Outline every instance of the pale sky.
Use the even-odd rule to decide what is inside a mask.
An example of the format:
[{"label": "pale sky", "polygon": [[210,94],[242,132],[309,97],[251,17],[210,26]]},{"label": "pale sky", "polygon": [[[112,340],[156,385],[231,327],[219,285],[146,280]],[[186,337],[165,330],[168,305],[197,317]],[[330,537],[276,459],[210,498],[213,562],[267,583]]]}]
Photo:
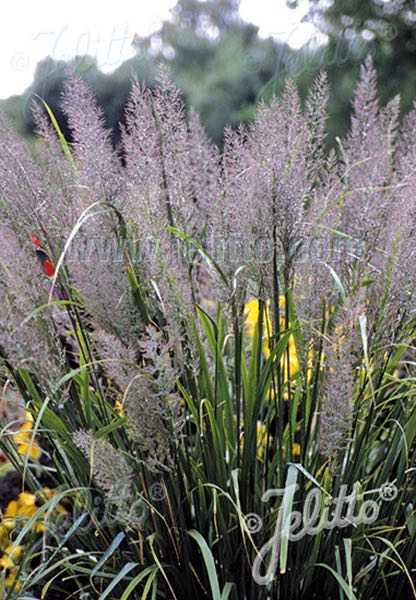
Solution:
[{"label": "pale sky", "polygon": [[[37,62],[47,56],[66,60],[78,55],[87,54],[95,56],[102,71],[110,72],[134,54],[131,42],[135,33],[144,37],[158,29],[162,20],[168,19],[176,0],[119,0],[115,3],[93,0],[71,0],[67,3],[54,0],[26,0],[4,0],[0,25],[0,98],[22,93],[31,83]],[[240,13],[244,20],[254,23],[260,27],[260,35],[267,36],[271,35],[298,48],[315,36],[313,25],[300,22],[306,11],[305,3],[296,10],[288,9],[284,0],[241,0]]]}]

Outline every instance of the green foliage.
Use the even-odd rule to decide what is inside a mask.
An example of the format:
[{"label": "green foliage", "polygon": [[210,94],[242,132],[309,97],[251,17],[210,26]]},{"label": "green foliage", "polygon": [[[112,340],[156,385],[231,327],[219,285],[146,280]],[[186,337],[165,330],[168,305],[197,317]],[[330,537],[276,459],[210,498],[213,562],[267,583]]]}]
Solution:
[{"label": "green foliage", "polygon": [[54,112],[66,137],[71,137],[60,107],[64,79],[68,66],[83,77],[91,86],[104,111],[107,125],[114,130],[114,144],[118,142],[118,124],[124,120],[123,109],[130,89],[131,73],[135,72],[140,80],[153,87],[159,63],[167,63],[188,104],[198,112],[211,138],[221,145],[224,126],[250,121],[254,114],[258,91],[277,73],[280,79],[287,73],[283,62],[294,53],[286,45],[275,43],[272,39],[264,40],[259,37],[255,26],[242,22],[238,16],[236,2],[228,0],[201,3],[193,0],[177,4],[172,22],[164,23],[160,31],[149,38],[136,38],[134,42],[138,56],[123,63],[114,73],[107,75],[99,71],[95,59],[87,56],[75,58],[67,63],[48,57],[38,64],[33,83],[19,100],[2,104],[21,131],[28,135],[32,133],[34,125],[30,109],[34,94],[42,97]]},{"label": "green foliage", "polygon": [[[45,506],[50,508],[47,536],[35,555],[43,556],[38,566],[26,564],[23,588],[19,593],[53,590],[59,578],[59,589],[88,591],[99,598],[144,597],[153,589],[153,597],[192,598],[202,595],[215,599],[267,598],[271,590],[285,598],[314,597],[338,598],[338,585],[350,599],[384,597],[383,589],[394,590],[401,598],[407,593],[415,552],[411,521],[414,516],[414,484],[411,467],[415,459],[414,390],[411,379],[396,380],[391,376],[398,358],[391,359],[382,365],[374,395],[370,387],[370,375],[365,377],[356,400],[357,413],[342,472],[334,477],[319,452],[319,429],[314,418],[306,429],[305,420],[319,412],[320,358],[314,360],[315,379],[307,384],[303,374],[295,376],[290,399],[283,400],[289,416],[280,437],[267,436],[260,443],[255,431],[258,419],[270,424],[277,418],[277,405],[267,397],[273,379],[284,378],[280,365],[287,348],[290,329],[265,363],[258,349],[258,329],[252,341],[244,341],[242,352],[229,361],[234,351],[231,340],[226,341],[226,322],[220,312],[214,321],[200,310],[200,318],[210,349],[198,342],[202,365],[191,390],[178,381],[186,406],[183,411],[185,426],[175,445],[177,472],[155,476],[141,467],[128,440],[125,421],[115,418],[111,392],[99,401],[93,388],[92,356],[71,379],[72,396],[78,398],[76,413],[68,402],[59,412],[51,409],[47,399],[40,398],[27,375],[18,379],[20,392],[29,398],[29,406],[43,441],[51,450],[51,475],[55,485],[65,490]],[[280,548],[280,571],[268,590],[254,583],[249,569],[261,547],[273,538],[280,501],[261,502],[264,490],[283,487],[288,470],[301,486],[295,497],[296,505],[302,504],[313,482],[334,497],[342,486],[360,482],[359,506],[367,494],[378,503],[381,512],[375,524],[321,531],[318,535],[287,543]],[[137,473],[137,505],[144,517],[137,528],[105,518],[99,490],[94,488],[87,463],[73,443],[72,431],[86,427],[105,437],[125,454]],[[234,384],[236,372],[242,372],[242,395],[245,407],[243,448],[235,415],[236,392]],[[399,491],[394,502],[381,502],[378,492],[391,477]],[[247,528],[246,513],[260,515],[264,526],[254,534]],[[62,501],[72,517],[53,520],[53,502]],[[289,457],[295,438],[302,449],[300,463],[292,467]],[[30,467],[25,483],[36,493],[44,491]],[[14,444],[3,435],[1,445],[12,457]],[[22,542],[32,523],[26,524],[16,542]],[[342,564],[342,538],[344,542],[346,572]],[[78,330],[88,336],[81,319]],[[216,366],[214,374],[206,365],[208,361]],[[64,381],[54,392],[59,397]]]},{"label": "green foliage", "polygon": [[[255,26],[242,22],[238,14],[238,3],[233,0],[212,0],[206,3],[195,0],[179,0],[173,12],[173,20],[163,24],[160,31],[147,38],[134,38],[137,57],[130,59],[109,75],[101,73],[92,57],[78,57],[69,63],[77,72],[82,74],[92,87],[105,114],[107,125],[113,129],[115,145],[119,140],[118,123],[123,121],[123,109],[129,92],[131,71],[152,88],[160,61],[167,63],[188,104],[197,110],[212,139],[221,145],[225,125],[235,125],[252,120],[257,101],[281,90],[288,75],[295,80],[304,96],[315,76],[322,69],[327,70],[331,86],[329,136],[331,142],[346,132],[349,126],[350,104],[359,66],[367,54],[371,53],[380,76],[380,97],[384,103],[401,92],[403,114],[410,109],[416,87],[416,71],[414,65],[414,55],[416,44],[411,2],[400,3],[396,8],[389,3],[334,0],[325,8],[318,2],[311,0],[310,19],[329,37],[326,45],[316,48],[307,46],[297,51],[272,39],[260,39]],[[51,107],[67,137],[69,133],[60,108],[62,85],[68,63],[47,58],[39,63],[33,83],[23,95],[1,102],[20,133],[30,137],[34,126],[30,111],[33,94],[41,95]]]},{"label": "green foliage", "polygon": [[[400,92],[402,103],[401,108],[404,114],[411,108],[416,87],[416,73],[414,59],[416,47],[416,30],[414,24],[416,16],[415,5],[411,0],[405,0],[398,2],[387,2],[376,0],[370,0],[363,2],[359,0],[332,0],[326,4],[315,0],[309,0],[310,8],[308,18],[316,25],[319,30],[329,36],[326,51],[330,61],[324,58],[323,63],[324,68],[328,69],[335,94],[339,93],[339,97],[334,101],[343,117],[348,114],[348,104],[344,101],[350,97],[343,82],[352,78],[357,65],[367,53],[371,53],[380,78],[380,97],[385,103]],[[295,5],[299,3],[288,0],[288,5]],[[338,56],[339,60],[331,61]],[[344,131],[341,123],[340,131]],[[347,57],[346,62],[341,57]]]}]

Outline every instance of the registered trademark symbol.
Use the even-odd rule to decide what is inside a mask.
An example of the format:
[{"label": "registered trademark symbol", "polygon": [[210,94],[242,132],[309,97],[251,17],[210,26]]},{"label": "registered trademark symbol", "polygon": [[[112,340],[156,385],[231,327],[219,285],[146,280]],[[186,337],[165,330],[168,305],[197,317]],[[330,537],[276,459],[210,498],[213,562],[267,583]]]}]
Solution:
[{"label": "registered trademark symbol", "polygon": [[379,491],[379,495],[382,500],[387,501],[391,501],[395,499],[398,495],[398,489],[393,483],[387,482],[381,486],[381,487]]},{"label": "registered trademark symbol", "polygon": [[249,532],[252,533],[256,533],[260,531],[263,525],[261,517],[258,514],[254,513],[249,513],[244,516],[246,526]]},{"label": "registered trademark symbol", "polygon": [[151,485],[149,490],[151,499],[155,501],[160,501],[164,499],[165,497],[165,490],[161,484],[159,483],[155,483]]}]

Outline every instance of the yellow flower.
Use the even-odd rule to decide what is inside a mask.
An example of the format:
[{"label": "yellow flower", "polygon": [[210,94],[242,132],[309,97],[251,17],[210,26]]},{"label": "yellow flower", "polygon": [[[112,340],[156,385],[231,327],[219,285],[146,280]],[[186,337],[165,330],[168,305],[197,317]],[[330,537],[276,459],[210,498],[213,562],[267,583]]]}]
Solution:
[{"label": "yellow flower", "polygon": [[[273,443],[273,436],[270,434],[268,435],[267,427],[265,423],[259,420],[257,422],[256,431],[257,453],[258,458],[262,461],[265,457],[265,452],[267,445],[271,448]],[[295,460],[299,459],[301,454],[301,447],[299,443],[295,442],[292,446],[292,459]],[[245,448],[244,447],[244,431],[241,436],[241,449]],[[286,452],[283,448],[284,455],[286,459]]]},{"label": "yellow flower", "polygon": [[22,586],[21,585],[16,579],[17,577],[17,569],[13,568],[9,570],[9,574],[5,580],[5,587],[8,588],[13,588],[15,592],[16,591],[20,590]]},{"label": "yellow flower", "polygon": [[[39,494],[43,502],[47,502],[52,499],[57,495],[57,492],[47,487],[45,487],[43,492],[40,492]],[[66,509],[59,503],[58,503],[55,508],[59,513],[63,514],[67,513]]]},{"label": "yellow flower", "polygon": [[289,451],[289,447],[285,446],[282,449],[283,453],[283,457],[285,461],[288,460],[298,461],[300,459],[301,453],[301,447],[299,443],[295,442],[292,445],[292,454],[290,455]]},{"label": "yellow flower", "polygon": [[40,457],[40,448],[38,442],[32,438],[33,424],[33,419],[31,413],[26,413],[26,422],[20,427],[19,431],[15,433],[13,437],[17,447],[19,453],[24,456],[28,456],[33,459],[36,460]]},{"label": "yellow flower", "polygon": [[36,497],[35,495],[24,491],[20,493],[18,497],[18,501],[20,505],[24,510],[25,507],[30,508],[31,508],[35,505],[36,501]]},{"label": "yellow flower", "polygon": [[[271,435],[268,437],[266,425],[261,421],[257,421],[256,432],[256,439],[257,455],[260,460],[262,460],[264,456],[264,452],[267,444],[267,440],[269,440],[269,446],[271,445],[273,440],[273,436]],[[241,449],[245,448],[244,447],[244,431],[241,435]]]},{"label": "yellow flower", "polygon": [[[0,569],[6,569],[9,571],[5,582],[5,586],[17,590],[21,589],[21,584],[16,580],[17,576],[16,561],[22,553],[23,547],[19,545],[13,549],[9,534],[18,525],[25,524],[38,510],[37,497],[33,494],[23,491],[19,495],[16,499],[9,502],[0,525],[0,565]],[[42,502],[46,502],[56,496],[56,492],[46,486],[39,495]],[[39,533],[45,530],[44,522],[36,521],[32,525],[32,531]],[[58,512],[63,513],[67,512],[60,503],[55,508]]]},{"label": "yellow flower", "polygon": [[15,565],[15,560],[18,558],[22,551],[22,546],[19,545],[14,548],[13,549],[13,545],[10,545],[4,550],[3,555],[0,559],[0,567],[3,569],[12,569]]},{"label": "yellow flower", "polygon": [[125,414],[122,402],[118,399],[115,400],[115,406],[114,404],[115,409],[120,416],[124,418]]},{"label": "yellow flower", "polygon": [[[251,299],[246,305],[244,309],[245,323],[249,337],[253,339],[256,327],[259,321],[259,301],[256,299]],[[263,315],[263,350],[267,359],[270,355],[269,338],[272,334],[272,326],[270,314],[270,301],[267,301]]]},{"label": "yellow flower", "polygon": [[6,508],[4,520],[4,525],[7,529],[11,530],[15,528],[18,522],[25,522],[36,513],[37,508],[35,504],[36,500],[36,497],[26,492],[22,492],[17,499],[10,502]]},{"label": "yellow flower", "polygon": [[4,524],[0,524],[0,551],[4,548],[8,546],[9,542],[9,533],[7,528]]},{"label": "yellow flower", "polygon": [[4,518],[3,519],[3,526],[7,529],[14,529],[16,524],[15,518],[18,512],[18,501],[13,499],[8,505],[6,509]]},{"label": "yellow flower", "polygon": [[[314,346],[312,342],[311,343],[308,351],[307,372],[306,378],[309,385],[312,381],[315,370],[314,362],[315,356]],[[325,363],[325,353],[321,348],[320,357],[320,371],[323,371]]]},{"label": "yellow flower", "polygon": [[269,448],[273,441],[273,436],[269,435],[268,434],[266,425],[262,421],[258,421],[256,430],[257,442],[257,456],[261,461],[264,457],[265,450],[268,442]]},{"label": "yellow flower", "polygon": [[[299,362],[297,356],[295,342],[293,335],[291,334],[288,341],[289,357],[289,365],[287,362],[287,353],[285,352],[281,359],[281,365],[284,375],[285,381],[287,381],[288,371],[288,364],[291,378],[299,372]],[[252,299],[246,305],[244,311],[245,323],[249,337],[253,339],[256,327],[259,320],[259,299]],[[273,334],[270,301],[268,299],[264,306],[263,319],[263,351],[266,358],[269,358],[271,352],[270,348],[269,341]],[[282,295],[279,300],[279,308],[285,308],[285,299]],[[285,318],[282,314],[280,318],[280,327],[285,330]]]},{"label": "yellow flower", "polygon": [[8,574],[5,580],[5,588],[13,588],[18,591],[21,587],[21,584],[16,580],[17,576],[16,561],[22,553],[23,547],[20,545],[13,547],[13,544],[10,544],[4,549],[3,554],[0,558],[0,569],[8,570]]},{"label": "yellow flower", "polygon": [[301,449],[300,444],[295,442],[292,446],[292,454],[294,459],[297,458],[299,458],[301,454]]}]

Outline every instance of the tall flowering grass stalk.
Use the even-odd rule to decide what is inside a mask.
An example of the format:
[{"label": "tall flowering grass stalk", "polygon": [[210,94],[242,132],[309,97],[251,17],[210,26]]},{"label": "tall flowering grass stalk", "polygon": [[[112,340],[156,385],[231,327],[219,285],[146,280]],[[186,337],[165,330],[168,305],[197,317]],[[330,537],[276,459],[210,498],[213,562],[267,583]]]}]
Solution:
[{"label": "tall flowering grass stalk", "polygon": [[[59,597],[248,600],[317,598],[379,599],[415,597],[415,353],[416,107],[399,126],[399,99],[384,107],[377,100],[376,77],[370,58],[363,66],[354,101],[350,134],[329,150],[325,132],[329,91],[325,73],[318,76],[303,108],[296,87],[289,81],[281,97],[260,106],[253,124],[225,133],[223,153],[210,143],[195,112],[187,115],[179,93],[164,71],[154,91],[133,80],[119,147],[113,149],[102,112],[84,81],[68,72],[62,106],[71,131],[71,141],[65,140],[49,108],[38,98],[33,107],[40,140],[31,150],[0,116],[0,380],[5,400],[11,390],[30,427],[21,434],[7,411],[2,415],[0,517],[0,595],[2,599]],[[310,492],[321,499],[313,509],[320,520],[337,514],[336,497],[352,493],[357,511],[371,498],[374,519],[350,519],[294,538],[276,535],[294,510],[310,510]],[[14,477],[20,482],[20,497],[6,496],[7,481]]]}]

